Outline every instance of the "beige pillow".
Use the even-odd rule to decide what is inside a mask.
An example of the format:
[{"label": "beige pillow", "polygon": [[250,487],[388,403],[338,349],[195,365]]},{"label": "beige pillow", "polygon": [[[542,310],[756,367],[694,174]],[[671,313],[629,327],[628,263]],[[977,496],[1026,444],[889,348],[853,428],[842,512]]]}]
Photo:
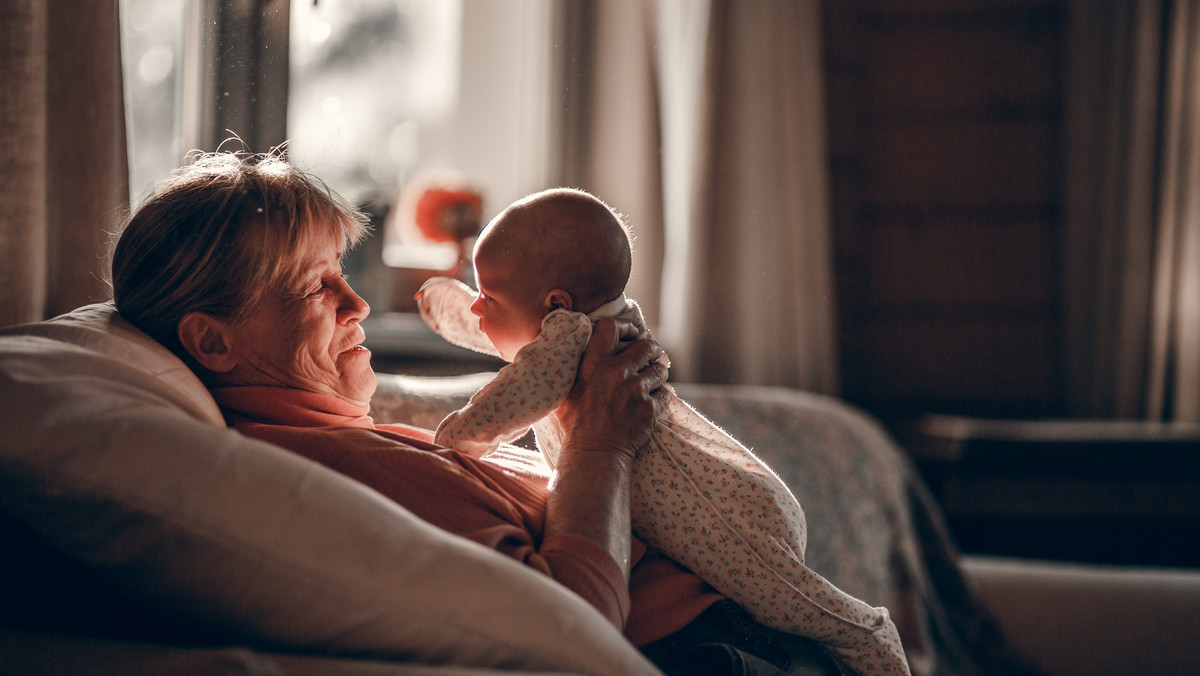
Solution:
[{"label": "beige pillow", "polygon": [[[0,331],[0,508],[14,521],[135,602],[185,624],[260,647],[436,663],[610,674],[657,673],[600,614],[568,590],[491,550],[433,528],[371,490],[304,459],[225,428],[215,405],[195,376],[169,352],[122,320],[108,304],[88,306],[52,321]],[[3,558],[21,543],[4,543],[0,549]],[[2,585],[29,584],[29,580],[3,580]]]}]

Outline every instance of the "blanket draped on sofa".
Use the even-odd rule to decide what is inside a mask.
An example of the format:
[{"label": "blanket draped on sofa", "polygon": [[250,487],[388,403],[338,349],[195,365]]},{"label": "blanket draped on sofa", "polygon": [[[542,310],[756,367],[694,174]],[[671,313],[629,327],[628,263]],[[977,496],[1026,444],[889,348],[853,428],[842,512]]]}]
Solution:
[{"label": "blanket draped on sofa", "polygon": [[[684,384],[674,386],[678,394],[765,460],[792,489],[806,512],[809,527],[807,565],[852,595],[889,610],[900,631],[914,674],[925,676],[1034,673],[1005,651],[1003,641],[990,617],[973,602],[957,562],[957,553],[939,509],[910,462],[887,432],[872,417],[835,398],[780,387]],[[488,373],[442,378],[379,374],[380,387],[372,402],[372,415],[377,422],[398,420],[433,428],[447,412],[462,405],[492,375]]]}]

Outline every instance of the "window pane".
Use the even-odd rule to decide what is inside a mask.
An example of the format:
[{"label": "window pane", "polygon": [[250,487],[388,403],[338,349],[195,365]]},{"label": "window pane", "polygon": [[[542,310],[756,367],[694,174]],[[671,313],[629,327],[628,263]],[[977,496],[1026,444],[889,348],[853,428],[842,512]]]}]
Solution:
[{"label": "window pane", "polygon": [[151,192],[153,184],[182,163],[183,157],[179,104],[181,94],[184,24],[187,0],[120,0],[121,37],[129,161],[131,204],[135,207]]},{"label": "window pane", "polygon": [[292,3],[288,121],[289,158],[300,167],[310,169],[351,200],[359,201],[403,183],[423,156],[438,155],[434,131],[445,123],[456,107],[461,4],[453,0],[323,0],[318,3],[298,1]]}]

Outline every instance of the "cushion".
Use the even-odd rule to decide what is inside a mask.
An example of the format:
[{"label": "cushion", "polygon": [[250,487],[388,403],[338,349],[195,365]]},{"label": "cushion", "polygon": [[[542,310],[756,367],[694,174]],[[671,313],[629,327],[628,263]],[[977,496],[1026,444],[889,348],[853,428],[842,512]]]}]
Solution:
[{"label": "cushion", "polygon": [[[505,668],[554,669],[587,674],[656,673],[601,615],[565,588],[494,551],[432,527],[371,490],[307,460],[225,428],[213,400],[181,361],[123,320],[109,304],[97,304],[42,323],[0,330],[0,515],[6,526],[0,561],[4,571],[21,570],[20,579],[5,573],[0,606],[9,598],[64,598],[57,590],[104,585],[113,593],[87,596],[112,600],[112,612],[142,609],[197,636],[279,650]],[[103,622],[110,607],[72,609],[68,598],[60,612],[85,611]],[[3,619],[10,626],[22,620],[11,608]],[[59,557],[39,567],[37,557]]]},{"label": "cushion", "polygon": [[1088,674],[1092,676],[1112,676],[1137,673],[1161,676],[1200,674],[1200,652],[1195,649],[1196,636],[1200,633],[1200,572],[1194,569],[1115,566],[981,556],[964,557],[963,566],[983,602],[996,616],[1013,646],[1025,652],[1046,674]]}]

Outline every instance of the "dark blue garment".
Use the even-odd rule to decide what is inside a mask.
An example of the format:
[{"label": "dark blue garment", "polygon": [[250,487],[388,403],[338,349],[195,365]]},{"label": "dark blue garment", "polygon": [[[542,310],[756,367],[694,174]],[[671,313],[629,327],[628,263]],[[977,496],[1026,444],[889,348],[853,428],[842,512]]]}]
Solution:
[{"label": "dark blue garment", "polygon": [[660,640],[643,647],[642,652],[668,676],[839,676],[850,672],[839,669],[838,661],[816,642],[810,639],[770,629],[756,622],[750,614],[732,601],[724,600],[714,604],[684,628]]}]

